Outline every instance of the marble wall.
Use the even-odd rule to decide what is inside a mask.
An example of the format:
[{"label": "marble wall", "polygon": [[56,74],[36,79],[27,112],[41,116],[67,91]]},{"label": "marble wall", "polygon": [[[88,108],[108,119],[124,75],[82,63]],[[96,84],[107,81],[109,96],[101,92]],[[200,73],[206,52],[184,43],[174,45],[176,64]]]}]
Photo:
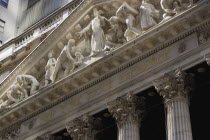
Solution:
[{"label": "marble wall", "polygon": [[0,5],[0,19],[4,21],[5,21],[5,23],[4,32],[0,32],[0,39],[3,43],[12,38],[15,36],[16,30],[17,29],[15,25],[16,25],[16,21],[18,14],[19,4],[19,0],[9,0],[8,7],[6,8]]},{"label": "marble wall", "polygon": [[73,0],[40,0],[36,2],[33,6],[28,7],[28,1],[30,0],[21,0],[20,2],[21,7],[20,8],[21,12],[18,18],[18,24],[19,28],[18,30],[18,34],[21,34],[23,31],[31,26],[36,23],[61,7],[72,1]]}]

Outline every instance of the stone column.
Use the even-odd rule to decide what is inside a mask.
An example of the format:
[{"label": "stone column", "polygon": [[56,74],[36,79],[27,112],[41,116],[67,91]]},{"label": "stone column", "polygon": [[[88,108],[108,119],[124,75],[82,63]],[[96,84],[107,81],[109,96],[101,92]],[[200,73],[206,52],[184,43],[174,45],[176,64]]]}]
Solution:
[{"label": "stone column", "polygon": [[95,135],[94,126],[94,121],[93,117],[86,115],[83,116],[79,118],[74,119],[73,121],[68,123],[66,126],[66,128],[68,132],[73,139],[74,140],[94,140],[94,133]]},{"label": "stone column", "polygon": [[135,95],[131,93],[128,93],[127,95],[120,97],[113,101],[108,103],[108,109],[109,111],[116,120],[117,121],[118,133],[118,140],[140,140],[140,136],[139,132],[140,127],[140,123],[142,119],[144,110],[144,99],[142,98],[140,98]]},{"label": "stone column", "polygon": [[161,78],[154,81],[154,85],[156,89],[159,93],[164,99],[165,108],[166,108],[167,129],[167,140],[193,140],[192,136],[191,125],[189,109],[189,94],[191,90],[192,84],[193,79],[191,74],[188,74],[184,72],[179,69],[178,69],[174,72],[166,74]]}]

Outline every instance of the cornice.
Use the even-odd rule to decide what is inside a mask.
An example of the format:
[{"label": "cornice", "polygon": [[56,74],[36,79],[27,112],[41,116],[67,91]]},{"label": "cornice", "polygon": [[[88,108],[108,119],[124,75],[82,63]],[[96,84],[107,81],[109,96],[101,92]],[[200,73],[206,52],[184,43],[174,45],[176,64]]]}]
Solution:
[{"label": "cornice", "polygon": [[0,66],[0,73],[1,73],[9,69],[18,65],[29,53],[29,52],[25,53],[23,55],[19,56],[7,64],[2,66],[1,68]]},{"label": "cornice", "polygon": [[[161,24],[139,36],[135,39],[125,44],[118,49],[108,54],[99,60],[93,63],[88,66],[78,70],[72,74],[65,78],[40,90],[34,95],[28,98],[16,105],[10,110],[1,116],[0,117],[1,122],[0,123],[2,127],[1,130],[10,126],[16,123],[18,124],[48,109],[54,106],[78,93],[85,90],[90,87],[111,76],[133,65],[165,48],[178,41],[200,30],[200,29],[208,27],[210,25],[210,21],[208,13],[206,18],[201,23],[200,19],[195,19],[194,17],[199,15],[201,12],[204,13],[208,11],[209,5],[209,1],[203,1],[196,6],[173,18],[166,22]],[[119,57],[121,59],[123,58],[122,54],[126,51],[128,52],[138,48],[148,40],[152,40],[161,34],[168,33],[168,29],[172,29],[172,32],[178,23],[180,27],[185,25],[182,24],[183,23],[190,24],[190,27],[184,27],[182,31],[178,31],[176,35],[165,39],[163,44],[160,40],[153,45],[149,47],[145,45],[145,51],[136,54],[134,51],[128,54],[130,59],[123,59],[123,62],[119,61]],[[12,78],[6,82],[10,81],[18,74],[25,73],[25,71],[20,73],[21,68],[26,67],[20,65],[25,65],[38,53],[42,50],[41,46],[49,44],[49,40],[55,38],[50,36],[52,36],[58,32],[63,32],[71,18],[70,17],[56,29],[46,38],[38,48],[34,51],[36,53],[28,56],[16,69],[9,78]],[[91,77],[88,82],[81,81],[81,85],[76,86],[76,87],[72,85],[75,80],[79,80],[79,76],[83,76],[83,73],[95,71],[98,76]],[[14,117],[14,113],[23,112],[23,109],[27,109],[29,113],[22,116],[16,116],[14,121],[9,123],[4,120],[8,118]],[[99,67],[104,66],[107,62],[111,64],[112,68],[103,74],[100,74],[97,70]],[[82,11],[87,9],[86,7],[90,6],[90,3],[83,3],[80,8],[75,10],[75,16]],[[39,102],[38,108],[34,111],[27,108],[28,104],[35,104]],[[39,103],[44,100],[46,104],[41,104]],[[5,88],[1,86],[1,91],[5,91],[2,89]],[[113,63],[115,60],[119,64]],[[36,51],[39,47],[40,51]],[[80,12],[76,10],[81,10]],[[33,57],[29,59],[28,57]]]}]

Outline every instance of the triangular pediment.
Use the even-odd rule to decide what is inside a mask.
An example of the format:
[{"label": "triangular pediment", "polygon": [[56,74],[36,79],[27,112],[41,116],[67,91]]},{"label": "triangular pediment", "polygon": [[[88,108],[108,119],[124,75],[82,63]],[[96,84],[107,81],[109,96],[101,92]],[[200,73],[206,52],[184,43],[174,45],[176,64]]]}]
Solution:
[{"label": "triangular pediment", "polygon": [[[2,83],[0,86],[0,98],[5,99],[7,95],[7,91],[11,88],[11,86],[17,83],[17,76],[22,75],[32,75],[39,83],[39,87],[34,94],[24,99],[16,104],[12,105],[11,109],[4,111],[0,121],[0,130],[10,125],[8,121],[4,118],[12,118],[13,122],[22,121],[25,116],[33,116],[34,110],[37,111],[44,106],[50,106],[50,103],[58,101],[58,99],[65,96],[68,98],[108,77],[129,66],[160,50],[166,46],[172,44],[180,38],[189,34],[191,29],[195,31],[200,23],[199,12],[205,12],[209,7],[203,2],[180,13],[180,15],[174,16],[162,22],[162,16],[155,22],[159,22],[147,30],[141,31],[141,27],[139,27],[137,23],[135,26],[141,32],[134,37],[133,38],[133,33],[128,32],[130,38],[123,37],[124,41],[120,40],[117,44],[112,44],[113,48],[108,45],[107,49],[104,49],[94,52],[91,43],[93,32],[88,26],[93,22],[94,17],[93,13],[96,8],[100,15],[108,19],[116,15],[116,11],[122,6],[123,1],[111,0],[84,0],[75,10],[44,39],[12,72]],[[48,55],[51,51],[55,59],[50,63],[60,63],[57,69],[57,72],[53,82],[45,85],[46,66],[49,61]],[[68,48],[68,43],[75,43],[75,46],[70,47],[70,53],[62,52]],[[109,30],[112,24],[104,22],[99,24],[107,24],[104,28],[104,30]],[[81,37],[79,37],[78,32],[83,32],[86,27],[87,29]],[[100,33],[95,35],[98,38],[95,40],[100,42]],[[160,5],[155,5],[158,10],[163,13],[160,8]],[[31,106],[27,106],[29,103],[37,109],[33,109]],[[160,2],[155,0],[154,4],[158,4]],[[138,8],[142,3],[137,3]],[[20,114],[26,110],[24,115]],[[126,27],[126,22],[122,25]],[[104,35],[109,32],[104,31]],[[75,55],[80,53],[78,57]],[[67,73],[64,72],[68,69]],[[69,42],[70,39],[73,42]],[[132,61],[132,63],[127,63]]]}]

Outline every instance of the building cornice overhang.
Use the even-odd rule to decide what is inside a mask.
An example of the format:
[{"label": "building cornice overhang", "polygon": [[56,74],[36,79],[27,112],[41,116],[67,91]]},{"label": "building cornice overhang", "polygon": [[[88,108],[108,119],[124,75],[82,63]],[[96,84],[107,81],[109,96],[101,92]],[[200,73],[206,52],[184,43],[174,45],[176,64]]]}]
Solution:
[{"label": "building cornice overhang", "polygon": [[[179,15],[172,18],[166,22],[161,23],[147,31],[133,40],[125,44],[116,50],[108,54],[102,58],[83,68],[79,69],[67,77],[38,91],[37,93],[30,97],[13,106],[13,108],[0,116],[0,131],[13,125],[18,124],[48,109],[80,92],[85,90],[92,86],[125,69],[156,53],[161,50],[186,37],[210,25],[209,12],[210,5],[208,0],[204,0],[199,3],[193,7],[187,10]],[[62,23],[21,63],[7,78],[1,85],[0,88],[1,94],[5,92],[9,88],[11,84],[15,82],[15,77],[20,74],[25,74],[32,66],[31,61],[34,60],[33,63],[38,63],[37,56],[38,54],[43,55],[47,53],[41,54],[39,53],[44,51],[47,52],[52,48],[44,48],[47,50],[43,50],[44,46],[50,46],[53,40],[57,41],[56,36],[67,33],[66,29],[67,29],[74,18],[88,9],[92,8],[92,2],[95,2],[95,4],[100,4],[100,1],[96,1],[85,1]],[[88,78],[88,80],[81,80],[81,77],[87,73],[94,76]],[[107,67],[109,68],[101,74],[100,71],[100,67],[104,68]],[[204,15],[201,18],[200,15]]]}]

